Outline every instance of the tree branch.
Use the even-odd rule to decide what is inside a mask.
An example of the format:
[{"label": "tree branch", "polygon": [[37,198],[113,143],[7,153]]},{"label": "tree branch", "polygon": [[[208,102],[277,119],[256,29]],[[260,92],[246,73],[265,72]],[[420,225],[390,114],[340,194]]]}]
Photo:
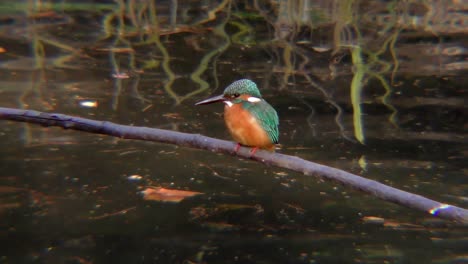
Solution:
[{"label": "tree branch", "polygon": [[117,124],[105,121],[99,121],[60,114],[0,107],[0,119],[39,124],[45,126],[54,126],[93,133],[102,134],[128,139],[133,139],[160,142],[207,150],[232,155],[299,172],[303,174],[337,182],[377,197],[381,199],[425,212],[432,215],[468,225],[468,210],[452,205],[441,203],[422,196],[394,188],[376,181],[367,179],[345,171],[308,161],[297,157],[260,150],[256,152],[254,156],[250,158],[250,148],[242,147],[236,154],[235,149],[236,143],[212,138],[196,134],[190,134],[146,127],[136,127]]}]

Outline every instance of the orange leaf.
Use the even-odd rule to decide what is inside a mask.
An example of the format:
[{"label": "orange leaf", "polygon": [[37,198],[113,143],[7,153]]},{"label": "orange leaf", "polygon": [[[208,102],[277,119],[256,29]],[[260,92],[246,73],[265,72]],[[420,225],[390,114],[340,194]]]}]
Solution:
[{"label": "orange leaf", "polygon": [[203,194],[204,193],[197,192],[178,190],[162,188],[163,187],[149,187],[142,191],[144,201],[145,200],[159,201],[168,202],[179,202],[188,197],[191,197],[197,195]]},{"label": "orange leaf", "polygon": [[366,216],[362,218],[363,222],[367,224],[376,224],[381,225],[385,223],[385,219],[380,217],[372,216]]}]

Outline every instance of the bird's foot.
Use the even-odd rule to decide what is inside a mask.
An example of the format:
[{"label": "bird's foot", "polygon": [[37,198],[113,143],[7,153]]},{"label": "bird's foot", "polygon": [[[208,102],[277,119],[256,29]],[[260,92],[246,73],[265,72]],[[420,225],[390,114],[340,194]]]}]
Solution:
[{"label": "bird's foot", "polygon": [[252,150],[250,151],[250,155],[249,158],[251,158],[255,155],[256,151],[260,148],[257,147],[256,147],[252,148]]},{"label": "bird's foot", "polygon": [[[252,158],[255,154],[259,148],[260,147],[253,147],[250,151],[249,159],[250,158]],[[239,151],[241,146],[243,146],[239,143],[237,143],[235,149],[234,148],[235,153],[239,153],[237,152]]]},{"label": "bird's foot", "polygon": [[237,143],[234,151],[235,151],[236,154],[239,150],[241,146],[241,144],[239,143]]}]

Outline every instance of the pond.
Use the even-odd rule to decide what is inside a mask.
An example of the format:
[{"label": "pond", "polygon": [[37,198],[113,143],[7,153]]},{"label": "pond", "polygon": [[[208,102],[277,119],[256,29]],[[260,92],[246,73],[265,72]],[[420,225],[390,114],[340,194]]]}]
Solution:
[{"label": "pond", "polygon": [[[263,96],[278,112],[280,135],[276,151],[351,172],[403,190],[464,208],[468,208],[466,88],[467,84],[467,12],[462,1],[284,1],[103,1],[1,1],[0,9],[0,106],[59,113],[128,125],[152,127],[232,140],[223,122],[223,105],[193,106],[196,102],[221,93],[232,81],[247,78],[256,82]],[[2,120],[0,130],[0,262],[5,263],[461,263],[467,262],[468,230],[464,226],[376,198],[336,183],[243,159],[180,146],[131,140]],[[168,198],[165,192],[189,197]]]}]

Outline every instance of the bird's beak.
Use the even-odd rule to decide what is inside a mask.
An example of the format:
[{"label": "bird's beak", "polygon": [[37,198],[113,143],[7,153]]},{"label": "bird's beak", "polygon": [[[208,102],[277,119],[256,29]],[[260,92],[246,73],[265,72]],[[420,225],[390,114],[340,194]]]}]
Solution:
[{"label": "bird's beak", "polygon": [[201,105],[210,104],[212,103],[226,101],[226,99],[223,94],[216,96],[206,99],[195,104],[196,105]]}]

